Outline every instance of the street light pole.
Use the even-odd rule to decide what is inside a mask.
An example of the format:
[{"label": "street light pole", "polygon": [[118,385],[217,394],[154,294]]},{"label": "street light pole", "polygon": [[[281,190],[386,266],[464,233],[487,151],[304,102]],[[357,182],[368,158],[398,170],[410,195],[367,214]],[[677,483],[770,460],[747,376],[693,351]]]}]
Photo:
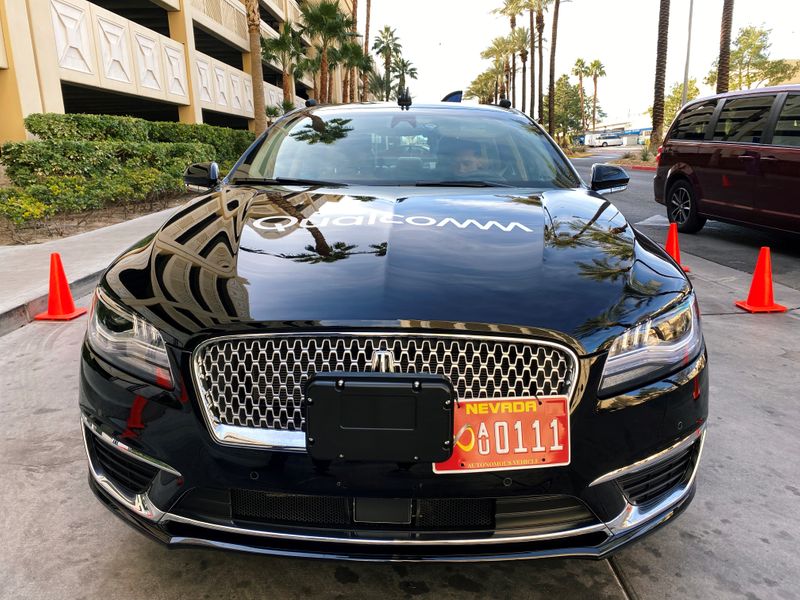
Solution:
[{"label": "street light pole", "polygon": [[685,105],[687,101],[688,88],[689,70],[691,43],[692,28],[693,8],[694,0],[690,0],[688,27],[688,36],[685,67],[682,95],[681,106]]}]

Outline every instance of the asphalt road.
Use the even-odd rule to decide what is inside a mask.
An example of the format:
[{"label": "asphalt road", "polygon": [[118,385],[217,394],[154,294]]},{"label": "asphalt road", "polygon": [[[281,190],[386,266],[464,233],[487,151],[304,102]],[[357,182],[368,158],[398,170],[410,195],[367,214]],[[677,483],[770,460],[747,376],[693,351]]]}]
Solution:
[{"label": "asphalt road", "polygon": [[[698,234],[684,234],[679,237],[681,253],[692,254],[752,274],[760,247],[768,245],[771,249],[774,280],[800,291],[800,235],[796,235],[765,231],[713,221],[709,221]],[[631,178],[628,190],[609,197],[625,216],[643,233],[663,244],[666,238],[668,224],[665,207],[653,200],[652,172],[629,170]],[[573,163],[586,182],[590,181],[591,165],[596,162],[612,161],[620,156],[624,150],[606,148],[593,150],[593,157],[573,159]]]}]

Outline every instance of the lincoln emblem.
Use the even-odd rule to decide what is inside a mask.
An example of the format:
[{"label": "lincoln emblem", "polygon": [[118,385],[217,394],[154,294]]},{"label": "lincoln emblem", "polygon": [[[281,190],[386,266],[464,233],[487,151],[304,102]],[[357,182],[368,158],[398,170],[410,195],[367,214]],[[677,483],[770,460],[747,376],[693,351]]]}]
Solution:
[{"label": "lincoln emblem", "polygon": [[371,370],[374,372],[385,372],[390,373],[395,372],[396,368],[394,357],[390,350],[375,350],[371,359]]}]

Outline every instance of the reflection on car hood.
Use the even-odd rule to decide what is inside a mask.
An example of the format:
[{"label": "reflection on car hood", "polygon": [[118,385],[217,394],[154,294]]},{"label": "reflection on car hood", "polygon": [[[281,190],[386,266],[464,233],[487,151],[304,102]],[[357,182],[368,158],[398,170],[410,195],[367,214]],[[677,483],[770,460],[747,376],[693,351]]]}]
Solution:
[{"label": "reflection on car hood", "polygon": [[552,190],[539,193],[512,189],[458,189],[346,188],[334,190],[294,191],[279,187],[231,186],[191,201],[168,220],[161,230],[120,257],[106,272],[102,286],[160,329],[173,344],[185,345],[197,334],[262,330],[266,327],[308,326],[395,326],[554,334],[572,342],[578,351],[592,353],[616,334],[689,291],[685,276],[648,240],[636,233],[611,203],[585,190]]}]

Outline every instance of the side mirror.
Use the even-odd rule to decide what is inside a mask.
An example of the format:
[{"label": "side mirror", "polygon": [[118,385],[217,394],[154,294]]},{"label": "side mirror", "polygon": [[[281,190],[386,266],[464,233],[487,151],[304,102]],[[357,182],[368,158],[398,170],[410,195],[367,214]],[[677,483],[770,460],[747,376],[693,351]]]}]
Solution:
[{"label": "side mirror", "polygon": [[218,164],[215,162],[207,162],[205,163],[196,163],[191,165],[184,171],[183,178],[185,184],[188,185],[206,188],[214,188],[219,182],[220,177]]},{"label": "side mirror", "polygon": [[613,193],[626,190],[630,179],[625,170],[620,167],[614,165],[597,163],[592,165],[591,189],[601,194]]}]

